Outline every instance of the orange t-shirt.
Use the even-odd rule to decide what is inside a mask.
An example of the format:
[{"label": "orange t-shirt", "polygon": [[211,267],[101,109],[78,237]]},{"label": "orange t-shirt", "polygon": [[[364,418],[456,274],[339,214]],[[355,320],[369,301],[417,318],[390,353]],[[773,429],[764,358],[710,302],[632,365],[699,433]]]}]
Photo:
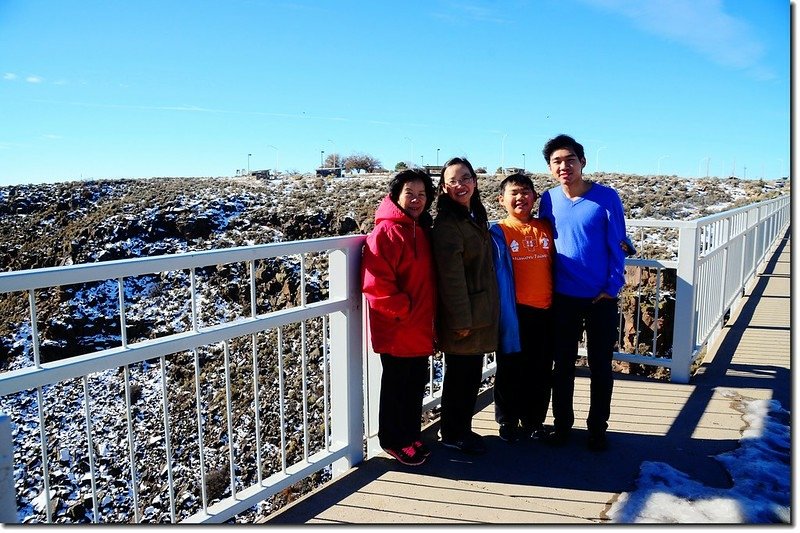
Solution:
[{"label": "orange t-shirt", "polygon": [[549,225],[546,221],[534,218],[527,223],[523,223],[511,216],[499,222],[504,235],[512,261],[516,299],[516,303],[537,308],[549,308],[552,302],[553,284],[552,272],[554,251],[553,246],[552,232]]}]

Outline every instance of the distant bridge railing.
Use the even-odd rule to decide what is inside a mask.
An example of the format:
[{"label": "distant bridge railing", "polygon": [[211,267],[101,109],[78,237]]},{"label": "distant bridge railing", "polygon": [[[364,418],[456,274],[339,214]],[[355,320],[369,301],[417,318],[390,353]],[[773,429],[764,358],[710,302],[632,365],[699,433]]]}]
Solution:
[{"label": "distant bridge railing", "polygon": [[[614,356],[618,360],[670,368],[670,380],[680,383],[688,383],[691,376],[691,368],[702,349],[716,338],[730,313],[742,297],[747,286],[754,281],[758,268],[776,241],[788,228],[790,221],[790,197],[783,196],[757,203],[690,221],[626,220],[627,227],[635,236],[633,240],[643,246],[657,230],[678,231],[674,260],[661,260],[630,258],[625,262],[628,272],[633,267],[654,270],[657,279],[662,280],[673,271],[674,286],[666,289],[671,292],[672,305],[666,307],[674,322],[671,340],[660,355],[655,349],[642,354],[635,350],[633,354],[618,352]],[[659,336],[659,305],[653,305],[653,339]],[[663,301],[663,283],[656,282],[654,300],[658,302]],[[637,327],[637,336],[644,328]],[[641,292],[641,284],[635,288]],[[640,301],[635,307],[641,309]]]},{"label": "distant bridge railing", "polygon": [[[0,374],[0,409],[11,416],[11,425],[0,416],[0,522],[226,522],[271,498],[287,494],[310,476],[336,476],[377,451],[378,357],[372,358],[360,285],[362,235],[309,240],[13,272],[0,273],[0,293],[15,293],[27,301],[29,320],[18,323],[18,340],[24,356]],[[655,230],[678,231],[674,259],[628,258],[628,268],[652,271],[655,282],[642,291],[642,276],[638,276],[638,297],[651,293],[655,317],[649,328],[636,328],[634,353],[615,353],[617,360],[668,367],[674,381],[687,382],[699,348],[711,340],[776,239],[789,224],[789,197],[783,197],[689,222],[628,220],[641,247]],[[113,318],[119,324],[118,346],[43,362],[39,326],[49,319],[38,314],[43,300],[58,297],[57,287],[99,284],[116,288]],[[151,293],[133,294],[138,282],[152,275],[163,282],[159,287],[180,286],[173,299],[187,318],[165,332],[129,340],[128,320]],[[259,274],[259,264],[279,257],[292,265],[298,292],[293,306],[273,311],[263,304],[265,277]],[[206,272],[221,265],[243,265],[244,305],[228,314],[207,302],[216,295],[208,286]],[[669,296],[674,302],[674,336],[666,352],[658,349],[660,301]],[[433,357],[425,408],[434,409],[440,402],[441,359]],[[675,294],[661,287],[670,270],[675,270]],[[652,351],[639,341],[640,329],[652,330]],[[315,301],[309,301],[306,293],[314,283],[326,285]],[[484,376],[494,373],[492,357],[488,353]],[[158,477],[149,472],[155,462]]]}]

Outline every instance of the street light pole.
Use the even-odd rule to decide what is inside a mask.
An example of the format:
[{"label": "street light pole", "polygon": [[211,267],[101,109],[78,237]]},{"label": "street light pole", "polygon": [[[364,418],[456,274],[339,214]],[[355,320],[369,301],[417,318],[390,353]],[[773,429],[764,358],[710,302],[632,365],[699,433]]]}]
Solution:
[{"label": "street light pole", "polygon": [[324,152],[325,154],[324,150],[321,150],[320,153],[320,168],[324,168],[324,164],[323,160]]},{"label": "street light pole", "polygon": [[275,154],[275,172],[277,175],[278,169],[278,155],[279,151],[278,148],[272,145],[266,145],[269,147],[274,149],[276,153]]},{"label": "street light pole", "polygon": [[424,169],[424,155],[421,155],[421,165]]},{"label": "street light pole", "polygon": [[410,137],[403,137],[407,140],[408,140],[411,146],[411,156],[410,161],[412,161],[412,163],[415,158],[414,151],[414,144]]},{"label": "street light pole", "polygon": [[247,167],[247,172],[249,176],[250,174],[250,157],[253,155],[249,153],[248,152]]},{"label": "street light pole", "polygon": [[705,157],[700,160],[698,168],[698,177],[702,177],[702,169],[701,171],[703,161],[706,161],[706,169],[707,167],[706,177],[708,177],[708,165],[710,161],[710,157]]},{"label": "street light pole", "polygon": [[439,166],[439,154],[440,148],[437,148],[436,151],[436,166]]},{"label": "street light pole", "polygon": [[522,154],[523,160],[523,174],[526,170],[526,157],[525,153]]},{"label": "street light pole", "polygon": [[337,159],[336,161],[337,151],[336,144],[330,139],[328,139],[328,143],[329,142],[334,146],[334,150],[333,155],[334,156],[333,163],[334,168],[338,167],[337,166]]},{"label": "street light pole", "polygon": [[508,134],[504,133],[502,138],[501,145],[501,166],[502,172],[505,176],[504,154],[505,148],[505,140]]},{"label": "street light pole", "polygon": [[607,147],[603,146],[599,148],[598,147],[596,154],[595,168],[595,172],[599,172],[599,152]]}]

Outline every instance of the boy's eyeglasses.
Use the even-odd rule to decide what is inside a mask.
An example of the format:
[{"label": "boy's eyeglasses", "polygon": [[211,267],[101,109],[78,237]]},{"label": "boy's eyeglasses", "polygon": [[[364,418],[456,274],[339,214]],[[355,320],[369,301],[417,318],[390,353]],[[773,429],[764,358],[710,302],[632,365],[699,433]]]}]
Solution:
[{"label": "boy's eyeglasses", "polygon": [[579,162],[577,158],[573,157],[571,157],[564,159],[558,159],[550,160],[549,164],[552,166],[559,166],[563,161],[568,167],[572,167],[576,166]]}]

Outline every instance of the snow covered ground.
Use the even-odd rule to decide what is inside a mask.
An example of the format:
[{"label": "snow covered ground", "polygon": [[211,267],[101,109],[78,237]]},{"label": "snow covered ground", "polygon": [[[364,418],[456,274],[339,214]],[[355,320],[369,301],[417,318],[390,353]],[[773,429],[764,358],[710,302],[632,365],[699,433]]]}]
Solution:
[{"label": "snow covered ground", "polygon": [[703,485],[665,463],[648,462],[642,463],[636,491],[622,495],[608,513],[613,523],[660,524],[743,524],[790,523],[792,498],[791,485],[791,451],[790,414],[776,401],[755,401],[743,402],[745,420],[749,426],[741,438],[739,448],[716,457],[727,468],[734,485],[728,489],[711,488]]}]

